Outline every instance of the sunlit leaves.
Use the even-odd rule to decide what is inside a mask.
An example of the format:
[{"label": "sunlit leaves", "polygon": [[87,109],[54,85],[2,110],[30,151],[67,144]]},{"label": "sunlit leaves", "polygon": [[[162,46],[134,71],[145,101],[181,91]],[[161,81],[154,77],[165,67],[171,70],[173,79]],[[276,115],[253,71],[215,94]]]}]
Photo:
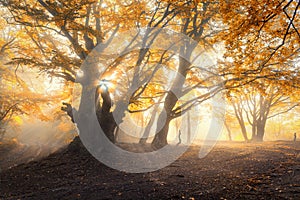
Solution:
[{"label": "sunlit leaves", "polygon": [[[189,90],[196,89],[200,96],[200,89],[207,89],[216,87],[227,89],[228,98],[232,94],[241,95],[248,84],[261,95],[267,96],[269,92],[265,85],[274,85],[284,95],[290,95],[291,88],[299,88],[299,51],[300,47],[299,26],[299,1],[287,0],[247,0],[243,1],[213,0],[185,0],[175,1],[167,0],[153,1],[135,0],[131,1],[89,0],[80,1],[76,0],[25,1],[13,0],[0,0],[1,4],[9,11],[2,20],[7,20],[14,28],[15,35],[7,40],[0,39],[0,45],[4,46],[7,42],[11,41],[15,50],[5,49],[6,54],[14,52],[9,61],[12,66],[21,68],[31,67],[52,78],[56,77],[64,81],[63,84],[75,81],[76,75],[82,63],[98,44],[104,49],[109,47],[115,51],[108,55],[104,55],[101,61],[108,67],[100,79],[107,79],[110,84],[109,90],[115,101],[121,101],[125,99],[129,101],[129,110],[133,112],[142,111],[158,103],[158,99],[169,90],[171,84],[168,78],[168,70],[181,73],[185,80],[179,84],[188,98],[190,94]],[[170,52],[154,49],[149,50],[133,51],[114,60],[112,55],[120,54],[120,49],[111,45],[111,41],[129,30],[143,27],[168,28],[186,35],[208,50],[215,48],[216,52],[221,49],[218,54],[225,54],[216,67],[211,65],[209,70],[199,66],[180,65],[180,58]],[[182,52],[188,58],[193,55],[194,48],[187,43],[181,42]],[[11,91],[14,83],[6,82],[7,89]],[[173,102],[175,108],[181,106],[182,102]],[[164,45],[167,40],[161,38],[159,42]],[[200,99],[191,100],[189,106],[193,104]],[[179,42],[173,33],[174,43]],[[15,80],[10,74],[7,78]],[[210,95],[201,97],[207,99]],[[135,89],[134,84],[140,86]],[[27,96],[33,95],[27,92]],[[125,43],[130,41],[119,41]]]},{"label": "sunlit leaves", "polygon": [[229,4],[225,1],[221,1],[221,10],[223,23],[224,22],[228,27],[221,38],[225,41],[225,46],[227,51],[224,56],[234,61],[230,63],[234,70],[239,71],[241,74],[246,76],[251,73],[262,74],[267,77],[272,68],[277,70],[279,76],[281,76],[278,68],[286,71],[289,69],[291,74],[294,72],[291,68],[291,60],[296,59],[299,55],[299,42],[300,36],[298,32],[299,24],[299,18],[295,17],[298,10],[298,5],[297,1],[241,1],[237,2],[233,1]]}]

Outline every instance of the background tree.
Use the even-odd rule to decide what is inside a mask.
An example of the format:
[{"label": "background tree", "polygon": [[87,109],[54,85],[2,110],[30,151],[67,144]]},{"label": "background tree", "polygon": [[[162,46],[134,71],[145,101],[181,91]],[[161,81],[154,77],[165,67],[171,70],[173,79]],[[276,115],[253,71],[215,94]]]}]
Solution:
[{"label": "background tree", "polygon": [[291,88],[284,88],[280,85],[272,84],[273,83],[265,84],[268,82],[257,81],[249,85],[243,87],[236,90],[235,94],[231,93],[230,98],[231,105],[233,106],[235,114],[241,128],[242,134],[246,141],[248,141],[248,136],[246,126],[246,121],[250,124],[252,132],[251,141],[263,141],[267,120],[278,115],[283,114],[290,111],[300,104],[298,101],[294,102],[295,98],[291,92],[290,94]]},{"label": "background tree", "polygon": [[[287,91],[299,88],[299,80],[298,76],[299,70],[299,66],[297,63],[299,59],[299,19],[297,15],[299,8],[299,2],[294,0],[274,1],[254,1],[244,2],[231,1],[231,5],[224,1],[220,1],[220,11],[223,23],[227,28],[222,36],[226,51],[220,65],[225,64],[226,67],[221,68],[226,76],[233,76],[242,81],[242,84],[256,82],[250,86],[250,94],[246,94],[248,89],[242,89],[242,92],[235,95],[235,99],[231,100],[242,128],[243,135],[246,135],[246,129],[243,122],[247,117],[247,121],[252,125],[252,130],[253,140],[256,136],[257,140],[262,140],[264,133],[264,128],[270,105],[276,104],[278,98],[279,102],[288,97]],[[243,109],[248,109],[247,114],[241,114]],[[289,105],[282,111],[289,110]],[[270,83],[274,89],[268,88]],[[236,83],[231,84],[235,88]],[[245,101],[245,96],[249,95]],[[252,106],[250,110],[248,106]],[[252,95],[253,92],[257,94]]]}]

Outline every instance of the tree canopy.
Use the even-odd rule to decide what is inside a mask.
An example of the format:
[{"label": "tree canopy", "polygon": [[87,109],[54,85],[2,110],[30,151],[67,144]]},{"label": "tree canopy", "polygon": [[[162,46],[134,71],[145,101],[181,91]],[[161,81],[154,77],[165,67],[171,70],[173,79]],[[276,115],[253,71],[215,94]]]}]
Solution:
[{"label": "tree canopy", "polygon": [[[41,0],[33,1],[11,0],[0,0],[1,5],[6,14],[1,18],[13,27],[17,27],[18,32],[14,37],[1,44],[3,51],[13,44],[14,54],[6,62],[11,66],[21,66],[35,69],[44,74],[64,80],[66,84],[81,84],[84,90],[91,90],[81,83],[80,73],[87,77],[95,76],[97,69],[92,67],[83,71],[79,68],[100,45],[102,50],[114,48],[114,40],[133,29],[147,28],[143,36],[128,43],[128,49],[132,49],[142,40],[144,48],[126,53],[114,60],[110,60],[118,53],[118,49],[106,55],[102,54],[99,62],[111,64],[98,80],[106,80],[119,89],[118,93],[112,88],[105,90],[97,85],[95,103],[98,107],[97,114],[99,123],[113,125],[106,128],[106,136],[115,142],[114,132],[127,113],[144,112],[160,104],[166,112],[167,119],[162,129],[158,130],[152,143],[154,148],[160,148],[166,145],[170,122],[174,119],[183,115],[194,107],[222,92],[231,100],[237,114],[241,104],[235,104],[232,97],[237,96],[238,101],[252,102],[254,110],[256,98],[261,97],[256,101],[269,102],[269,107],[277,102],[283,103],[285,99],[292,99],[295,104],[286,106],[281,104],[285,111],[297,104],[297,95],[292,96],[294,90],[299,90],[299,59],[300,41],[299,1],[289,0],[260,1],[256,0],[241,1],[215,0],[182,0],[178,1],[162,0],[149,1],[139,0],[128,1],[92,0],[79,1],[75,0]],[[178,50],[186,58],[178,57],[169,51],[149,48],[157,38],[161,27],[188,36],[195,42],[177,41],[164,45],[177,46]],[[214,54],[215,64],[209,67],[193,65],[188,59],[194,59],[197,52],[196,45]],[[269,113],[257,116],[253,110],[247,110],[249,120],[252,112],[252,124],[256,124],[261,120],[265,123]],[[160,68],[160,64],[176,72],[172,84],[167,83],[168,74]],[[74,119],[70,98],[63,109]],[[118,110],[121,120],[112,119],[114,110]],[[158,118],[166,116],[161,112]],[[177,96],[172,92],[176,87]],[[159,42],[167,44],[167,39]],[[189,97],[193,91],[196,95]],[[243,121],[240,114],[239,123]],[[129,104],[124,107],[123,102]],[[7,74],[12,72],[8,69]]]}]

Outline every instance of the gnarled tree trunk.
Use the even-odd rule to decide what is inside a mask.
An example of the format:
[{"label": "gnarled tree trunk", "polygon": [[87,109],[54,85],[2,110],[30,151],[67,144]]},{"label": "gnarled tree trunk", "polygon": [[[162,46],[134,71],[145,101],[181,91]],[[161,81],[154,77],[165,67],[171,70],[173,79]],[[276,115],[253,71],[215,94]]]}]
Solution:
[{"label": "gnarled tree trunk", "polygon": [[[112,101],[110,95],[106,87],[101,93],[101,97],[103,101],[102,104],[102,106],[98,105],[95,106],[97,106],[96,108],[97,118],[100,125],[107,138],[113,143],[115,143],[115,134],[114,136],[115,129],[117,126],[117,125],[114,119],[111,109],[112,105]],[[98,92],[96,92],[96,98],[100,98],[97,96],[99,96]],[[96,104],[100,102],[96,101]]]}]

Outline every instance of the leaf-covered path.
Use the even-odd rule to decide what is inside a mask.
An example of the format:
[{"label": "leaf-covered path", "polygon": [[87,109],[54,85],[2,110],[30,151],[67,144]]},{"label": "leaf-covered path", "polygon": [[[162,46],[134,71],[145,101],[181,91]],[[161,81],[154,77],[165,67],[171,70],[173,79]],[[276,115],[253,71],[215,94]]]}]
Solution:
[{"label": "leaf-covered path", "polygon": [[0,175],[0,199],[300,199],[300,143],[286,142],[269,142],[252,144],[219,142],[206,158],[201,159],[197,158],[199,147],[194,145],[179,159],[168,167],[155,172],[140,174],[130,174],[113,170],[96,161],[83,147],[71,145],[67,148],[38,161],[28,163],[3,171]]}]

